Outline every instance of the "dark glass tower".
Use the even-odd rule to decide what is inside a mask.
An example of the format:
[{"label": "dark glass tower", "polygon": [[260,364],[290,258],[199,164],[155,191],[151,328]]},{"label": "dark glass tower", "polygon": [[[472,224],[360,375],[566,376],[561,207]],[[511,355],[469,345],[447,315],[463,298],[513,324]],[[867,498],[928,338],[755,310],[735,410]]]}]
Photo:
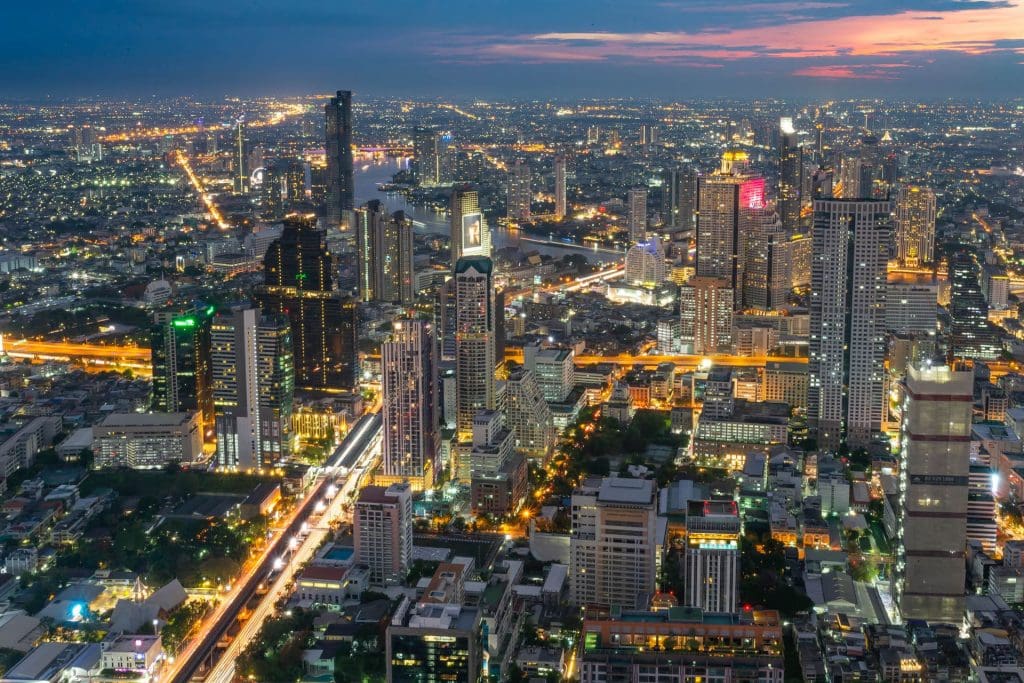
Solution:
[{"label": "dark glass tower", "polygon": [[803,184],[803,149],[799,144],[797,134],[793,127],[790,119],[783,119],[780,129],[778,152],[779,172],[778,197],[778,211],[784,230],[793,231],[799,229],[802,198],[801,191]]},{"label": "dark glass tower", "polygon": [[269,247],[264,259],[264,285],[260,293],[260,302],[265,314],[284,314],[289,320],[291,327],[296,387],[316,391],[355,390],[358,381],[357,338],[358,331],[356,301],[335,290],[333,278],[334,259],[327,248],[323,231],[317,229],[313,216],[292,216],[285,219],[283,235]]},{"label": "dark glass tower", "polygon": [[153,393],[152,410],[160,412],[186,412],[199,411],[204,430],[213,425],[214,411],[210,352],[211,348],[211,330],[214,307],[197,303],[187,308],[169,308],[155,313],[151,336],[153,379]]},{"label": "dark glass tower", "polygon": [[352,142],[352,126],[351,91],[337,91],[336,96],[331,98],[326,107],[326,139],[327,185],[326,215],[329,227],[339,226],[345,211],[350,211],[355,208]]}]

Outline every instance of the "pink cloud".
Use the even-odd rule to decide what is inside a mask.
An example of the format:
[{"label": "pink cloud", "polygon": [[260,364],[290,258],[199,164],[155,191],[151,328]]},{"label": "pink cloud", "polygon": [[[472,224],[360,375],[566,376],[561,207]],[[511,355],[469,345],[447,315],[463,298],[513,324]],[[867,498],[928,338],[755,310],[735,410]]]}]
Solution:
[{"label": "pink cloud", "polygon": [[[506,37],[481,37],[447,52],[477,59],[488,58],[500,61],[605,61],[673,63],[706,59],[732,61],[760,58],[802,59],[840,57],[874,58],[925,53],[946,52],[974,55],[1020,50],[1019,44],[1009,48],[1000,43],[1024,41],[1024,0],[1015,0],[1008,4],[974,7],[953,12],[909,10],[886,16],[857,15],[819,20],[787,20],[772,26],[704,31],[608,32],[552,32],[522,35],[510,40]],[[858,78],[871,77],[863,67],[832,67],[827,65],[813,70],[802,70],[807,75],[832,73],[833,78]]]}]

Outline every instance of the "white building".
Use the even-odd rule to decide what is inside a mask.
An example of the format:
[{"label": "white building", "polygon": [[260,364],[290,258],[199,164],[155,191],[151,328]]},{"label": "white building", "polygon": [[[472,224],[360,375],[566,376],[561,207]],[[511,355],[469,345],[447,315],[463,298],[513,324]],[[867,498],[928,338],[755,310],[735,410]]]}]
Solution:
[{"label": "white building", "polygon": [[356,561],[370,566],[370,582],[376,585],[403,581],[408,571],[412,553],[412,490],[408,484],[393,484],[387,488],[380,486],[367,486],[360,491],[354,509],[354,541]]},{"label": "white building", "polygon": [[196,462],[202,454],[202,438],[198,413],[111,413],[93,429],[94,468],[125,467],[136,469],[160,468],[171,462]]}]

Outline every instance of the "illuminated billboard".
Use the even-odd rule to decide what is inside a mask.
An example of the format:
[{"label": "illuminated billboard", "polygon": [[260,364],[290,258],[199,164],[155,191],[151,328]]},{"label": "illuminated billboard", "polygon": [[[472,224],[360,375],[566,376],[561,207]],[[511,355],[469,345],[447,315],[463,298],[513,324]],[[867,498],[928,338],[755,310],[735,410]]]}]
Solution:
[{"label": "illuminated billboard", "polygon": [[754,178],[741,184],[739,202],[741,208],[750,209],[762,209],[765,205],[765,182],[763,178]]},{"label": "illuminated billboard", "polygon": [[483,243],[483,219],[480,211],[463,215],[462,220],[462,250],[464,254],[482,253]]}]

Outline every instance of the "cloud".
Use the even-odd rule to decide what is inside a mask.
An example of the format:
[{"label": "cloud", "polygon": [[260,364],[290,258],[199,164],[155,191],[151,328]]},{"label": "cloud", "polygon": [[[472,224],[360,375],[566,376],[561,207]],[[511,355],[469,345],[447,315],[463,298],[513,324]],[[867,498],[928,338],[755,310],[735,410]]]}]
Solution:
[{"label": "cloud", "polygon": [[[775,24],[734,28],[726,26],[693,31],[554,31],[509,37],[499,35],[467,37],[465,42],[444,49],[451,59],[465,58],[504,61],[550,61],[638,63],[714,62],[764,59],[803,60],[904,57],[944,52],[965,55],[981,55],[1018,50],[1024,38],[1024,0],[991,3],[972,0],[942,3],[942,9],[901,10],[887,16],[860,14],[822,19],[777,20]],[[808,67],[804,74],[832,74],[833,78],[872,77],[866,67],[827,64]],[[763,5],[765,9],[783,6],[792,8],[835,7],[835,3],[796,0]],[[889,73],[884,67],[877,73]]]}]

